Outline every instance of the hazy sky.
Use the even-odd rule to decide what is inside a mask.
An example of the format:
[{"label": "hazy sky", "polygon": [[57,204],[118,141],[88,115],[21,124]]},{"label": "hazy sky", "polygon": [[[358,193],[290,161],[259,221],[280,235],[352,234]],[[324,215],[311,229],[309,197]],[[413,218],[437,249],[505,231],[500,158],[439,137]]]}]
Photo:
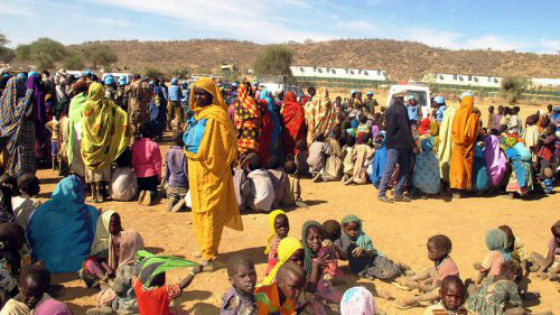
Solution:
[{"label": "hazy sky", "polygon": [[557,53],[560,49],[560,1],[524,0],[428,0],[424,1],[400,0],[253,0],[84,0],[80,1],[60,0],[0,0],[0,32],[7,36],[12,47],[22,43],[27,43],[41,37],[49,37],[67,44],[92,40],[115,39],[162,40],[182,40],[196,38],[222,38],[248,40],[260,43],[277,43],[292,40],[301,42],[306,39],[321,40],[344,38],[380,38],[417,41],[436,47],[459,49],[491,48],[497,50],[512,50],[543,53]]}]

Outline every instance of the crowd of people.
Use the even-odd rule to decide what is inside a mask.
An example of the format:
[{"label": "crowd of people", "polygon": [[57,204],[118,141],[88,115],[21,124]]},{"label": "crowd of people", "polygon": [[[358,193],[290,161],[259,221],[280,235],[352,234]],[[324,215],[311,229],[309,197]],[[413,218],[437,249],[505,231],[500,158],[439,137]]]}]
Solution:
[{"label": "crowd of people", "polygon": [[[436,96],[425,106],[420,105],[415,94],[396,95],[387,108],[378,104],[372,92],[352,91],[347,99],[336,97],[333,102],[327,90],[310,87],[306,96],[289,91],[272,91],[246,81],[221,86],[206,76],[189,85],[173,77],[168,87],[164,81],[133,75],[132,79],[107,77],[101,81],[91,70],[76,78],[60,70],[52,78],[48,72],[1,73],[0,132],[2,159],[0,230],[2,277],[0,282],[1,314],[70,314],[70,309],[56,299],[57,287],[50,284],[50,272],[77,272],[88,288],[99,288],[97,305],[89,314],[171,314],[170,304],[193,280],[198,272],[213,270],[224,226],[243,231],[241,212],[268,212],[271,235],[265,245],[268,264],[263,280],[258,282],[253,262],[245,257],[236,257],[228,263],[228,276],[233,288],[224,295],[221,314],[326,314],[328,305],[339,304],[341,314],[380,314],[373,297],[394,299],[389,293],[357,286],[339,293],[335,279],[351,274],[364,279],[380,279],[408,291],[419,291],[394,303],[399,308],[411,308],[430,301],[426,314],[529,314],[522,304],[532,296],[522,284],[530,272],[558,281],[560,270],[560,222],[554,223],[546,257],[537,253],[528,254],[509,226],[501,226],[486,233],[487,256],[474,266],[481,274],[476,280],[460,280],[458,267],[450,256],[452,243],[446,235],[435,235],[427,241],[428,257],[436,266],[414,273],[406,263],[394,261],[377,249],[362,228],[362,222],[355,214],[324,222],[306,221],[300,238],[291,237],[288,215],[278,208],[305,207],[299,180],[309,177],[314,183],[337,181],[344,185],[374,185],[380,202],[409,202],[415,198],[452,194],[456,198],[472,194],[490,193],[524,197],[532,193],[552,193],[556,175],[560,120],[560,108],[549,107],[548,112],[530,115],[523,126],[518,107],[490,107],[486,122],[474,104],[475,98],[469,91],[459,95],[460,107],[447,106],[443,96]],[[94,203],[135,200],[148,207],[166,195],[168,211],[192,210],[194,234],[199,251],[192,255],[199,263],[171,256],[157,256],[144,250],[144,241],[137,231],[124,229],[118,213],[86,204],[86,190]],[[35,197],[41,192],[36,168],[50,165],[62,178],[48,201],[42,204]],[[180,284],[166,284],[165,272],[179,268],[192,268]],[[173,145],[162,158],[160,143],[166,129],[173,134]],[[348,261],[348,268],[338,267],[338,260]]]}]

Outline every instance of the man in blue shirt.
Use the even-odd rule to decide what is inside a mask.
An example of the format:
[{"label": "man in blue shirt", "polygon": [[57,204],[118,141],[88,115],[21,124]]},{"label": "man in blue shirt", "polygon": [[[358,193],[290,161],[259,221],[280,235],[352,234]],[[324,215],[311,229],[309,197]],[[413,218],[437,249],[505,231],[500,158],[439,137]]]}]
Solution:
[{"label": "man in blue shirt", "polygon": [[434,103],[435,103],[437,107],[436,114],[436,119],[438,123],[441,123],[443,119],[443,118],[446,108],[445,100],[443,96],[436,96],[434,99]]},{"label": "man in blue shirt", "polygon": [[168,130],[173,130],[171,122],[175,117],[176,121],[176,125],[178,130],[182,130],[182,126],[184,121],[184,112],[182,106],[181,107],[182,93],[181,88],[179,87],[177,78],[173,78],[171,81],[171,84],[168,88],[168,103],[167,122],[167,126]]}]

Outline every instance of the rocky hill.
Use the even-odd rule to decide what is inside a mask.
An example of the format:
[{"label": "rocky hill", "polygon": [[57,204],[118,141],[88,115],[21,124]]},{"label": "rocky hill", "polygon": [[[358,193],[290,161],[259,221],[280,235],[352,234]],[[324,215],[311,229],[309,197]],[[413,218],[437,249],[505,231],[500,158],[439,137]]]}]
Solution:
[{"label": "rocky hill", "polygon": [[[389,76],[394,79],[420,78],[425,72],[439,72],[544,77],[560,77],[560,55],[544,55],[506,51],[480,50],[450,50],[430,47],[416,42],[370,39],[337,40],[307,43],[291,43],[284,44],[294,51],[294,64],[381,69],[386,70]],[[189,40],[185,41],[106,41],[102,43],[109,45],[118,56],[118,61],[114,67],[120,70],[140,71],[146,67],[153,67],[168,73],[176,69],[187,69],[191,72],[213,72],[223,63],[234,63],[240,68],[247,69],[265,46],[245,41],[221,40]],[[79,45],[72,45],[69,49],[85,49],[90,42]]]}]

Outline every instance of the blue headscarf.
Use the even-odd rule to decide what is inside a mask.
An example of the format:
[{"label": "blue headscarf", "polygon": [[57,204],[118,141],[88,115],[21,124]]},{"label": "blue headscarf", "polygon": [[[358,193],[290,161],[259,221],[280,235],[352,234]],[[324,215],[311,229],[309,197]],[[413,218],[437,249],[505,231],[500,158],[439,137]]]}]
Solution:
[{"label": "blue headscarf", "polygon": [[260,95],[260,99],[264,99],[267,103],[267,110],[272,120],[273,124],[273,128],[271,140],[270,151],[270,155],[276,155],[274,151],[277,147],[277,141],[279,141],[279,137],[281,132],[281,125],[279,116],[275,109],[275,102],[272,96],[270,91],[266,88],[261,91]]},{"label": "blue headscarf", "polygon": [[85,193],[83,183],[79,177],[72,175],[61,180],[56,187],[49,201],[39,207],[29,221],[27,228],[27,235],[34,259],[44,261],[49,272],[76,272],[81,268],[85,259],[89,256],[94,239],[99,212],[95,207],[85,204]]},{"label": "blue headscarf", "polygon": [[376,149],[372,165],[372,173],[370,179],[373,185],[377,188],[379,187],[383,173],[384,168],[387,160],[387,149],[385,141],[385,131],[378,132],[383,138],[382,142],[381,147]]},{"label": "blue headscarf", "polygon": [[502,253],[503,261],[508,261],[512,259],[511,253],[506,251],[508,241],[505,232],[499,229],[491,229],[486,235],[485,242],[488,249],[492,251],[498,251]]}]

